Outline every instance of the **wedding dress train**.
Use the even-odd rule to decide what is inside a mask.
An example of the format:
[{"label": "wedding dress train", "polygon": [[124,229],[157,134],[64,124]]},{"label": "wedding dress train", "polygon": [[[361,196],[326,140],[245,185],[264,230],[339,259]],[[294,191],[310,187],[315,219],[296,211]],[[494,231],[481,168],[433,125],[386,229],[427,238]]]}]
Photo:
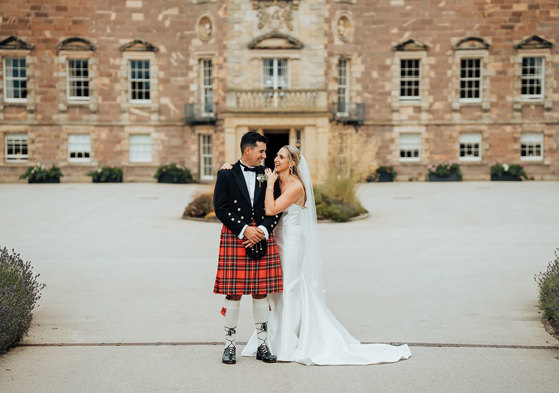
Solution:
[{"label": "wedding dress train", "polygon": [[[315,270],[320,270],[320,266],[313,271],[306,264],[312,266],[312,261],[319,258],[319,251],[311,251],[314,245],[318,250],[318,241],[312,237],[313,222],[308,226],[309,219],[304,215],[314,213],[308,209],[315,209],[310,180],[305,185],[312,202],[310,206],[304,207],[294,204],[285,210],[274,233],[280,254],[283,276],[283,294],[268,294],[271,308],[268,327],[268,338],[269,346],[273,354],[277,355],[279,361],[293,361],[308,365],[361,365],[396,362],[410,357],[411,353],[407,345],[395,346],[384,344],[362,344],[350,334],[336,319],[327,307],[323,299],[321,283]],[[242,356],[254,356],[258,343],[255,332],[242,352]],[[316,226],[316,216],[313,225]]]}]

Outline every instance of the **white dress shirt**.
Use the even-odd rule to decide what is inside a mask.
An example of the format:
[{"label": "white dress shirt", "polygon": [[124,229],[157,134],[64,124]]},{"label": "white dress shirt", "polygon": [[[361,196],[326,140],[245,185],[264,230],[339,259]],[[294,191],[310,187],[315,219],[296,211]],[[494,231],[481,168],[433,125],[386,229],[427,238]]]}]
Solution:
[{"label": "white dress shirt", "polygon": [[[250,171],[245,171],[243,167],[240,168],[243,174],[250,198],[251,206],[254,206],[254,199],[256,179],[256,172]],[[262,230],[264,234],[267,240],[269,235],[265,226],[261,225],[257,227]],[[244,239],[244,232],[249,225],[245,225],[245,226],[241,231],[239,235],[239,239]],[[240,160],[241,164],[246,165],[244,166],[250,167],[245,164]]]}]

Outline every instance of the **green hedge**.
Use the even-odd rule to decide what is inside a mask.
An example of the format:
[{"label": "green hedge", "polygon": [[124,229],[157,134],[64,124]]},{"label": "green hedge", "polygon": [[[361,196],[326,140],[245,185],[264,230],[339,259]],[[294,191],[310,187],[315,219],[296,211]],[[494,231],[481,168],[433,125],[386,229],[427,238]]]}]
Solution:
[{"label": "green hedge", "polygon": [[362,206],[357,197],[356,193],[357,185],[351,176],[344,176],[332,175],[327,178],[325,182],[314,188],[315,199],[317,212],[317,218],[320,220],[331,220],[339,222],[345,222],[356,216],[367,213],[367,210]]}]

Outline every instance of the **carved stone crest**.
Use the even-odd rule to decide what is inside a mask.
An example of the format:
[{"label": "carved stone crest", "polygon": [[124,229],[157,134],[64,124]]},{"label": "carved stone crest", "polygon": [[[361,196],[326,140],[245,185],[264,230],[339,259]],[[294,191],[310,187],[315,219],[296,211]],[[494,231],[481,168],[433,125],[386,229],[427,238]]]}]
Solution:
[{"label": "carved stone crest", "polygon": [[253,1],[253,9],[257,9],[258,25],[258,29],[261,30],[267,27],[276,31],[284,27],[289,31],[293,31],[293,10],[297,8],[299,2],[291,1],[272,0],[268,1]]}]

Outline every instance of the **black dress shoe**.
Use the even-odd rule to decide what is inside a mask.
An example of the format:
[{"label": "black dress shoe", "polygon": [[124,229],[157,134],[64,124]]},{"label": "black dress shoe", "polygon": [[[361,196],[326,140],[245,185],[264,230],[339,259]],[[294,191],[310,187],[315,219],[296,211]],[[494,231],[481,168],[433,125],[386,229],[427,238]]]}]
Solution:
[{"label": "black dress shoe", "polygon": [[265,343],[263,343],[258,347],[256,357],[257,360],[262,360],[263,362],[270,363],[275,363],[277,359],[278,358],[270,353],[269,349]]},{"label": "black dress shoe", "polygon": [[230,345],[225,348],[223,355],[222,362],[225,364],[236,364],[236,348],[234,345]]}]

